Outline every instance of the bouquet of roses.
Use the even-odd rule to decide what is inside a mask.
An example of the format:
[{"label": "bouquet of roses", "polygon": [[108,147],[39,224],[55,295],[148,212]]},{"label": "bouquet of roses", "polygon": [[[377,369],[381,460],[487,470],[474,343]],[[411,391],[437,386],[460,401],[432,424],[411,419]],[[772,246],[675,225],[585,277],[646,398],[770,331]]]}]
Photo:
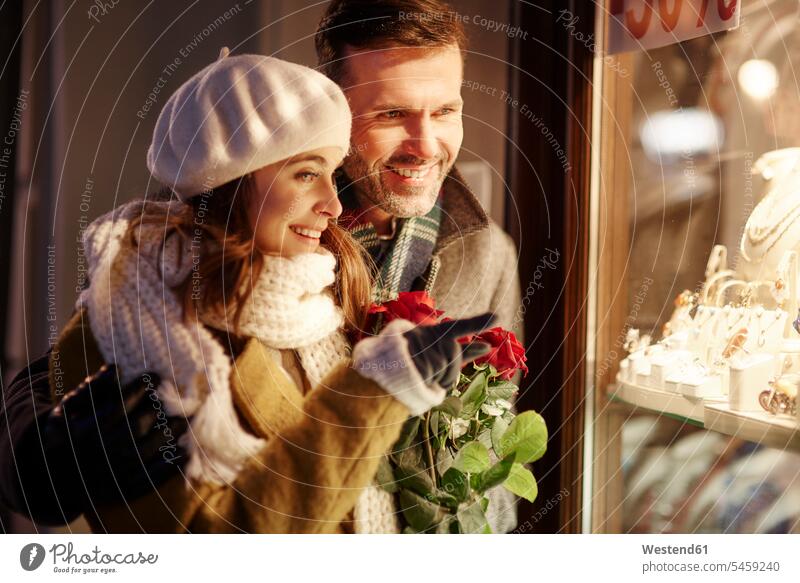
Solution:
[{"label": "bouquet of roses", "polygon": [[[540,458],[546,451],[547,428],[541,416],[531,410],[514,415],[511,401],[519,389],[512,381],[517,371],[528,372],[524,350],[512,332],[498,327],[458,340],[463,343],[482,342],[490,345],[490,352],[465,366],[456,385],[452,387],[443,403],[423,416],[410,418],[403,427],[400,438],[379,468],[377,480],[384,489],[397,495],[406,525],[403,532],[470,533],[491,533],[486,518],[488,489],[500,486],[532,502],[538,494],[535,477],[524,465]],[[419,325],[432,325],[444,321],[443,312],[436,309],[433,300],[424,292],[403,292],[394,300],[372,306],[366,329],[374,335],[393,319],[402,318]]]}]

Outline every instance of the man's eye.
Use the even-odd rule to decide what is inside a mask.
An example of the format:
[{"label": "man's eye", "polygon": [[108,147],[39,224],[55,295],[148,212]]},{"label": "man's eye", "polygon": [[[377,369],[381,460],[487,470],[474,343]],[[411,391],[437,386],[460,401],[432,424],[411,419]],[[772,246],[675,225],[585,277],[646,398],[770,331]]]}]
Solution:
[{"label": "man's eye", "polygon": [[395,119],[401,117],[402,113],[400,110],[389,110],[391,111],[387,111],[383,112],[382,116],[389,119]]},{"label": "man's eye", "polygon": [[456,113],[456,110],[452,108],[446,107],[447,108],[443,108],[438,111],[439,115],[448,115],[454,113]]}]

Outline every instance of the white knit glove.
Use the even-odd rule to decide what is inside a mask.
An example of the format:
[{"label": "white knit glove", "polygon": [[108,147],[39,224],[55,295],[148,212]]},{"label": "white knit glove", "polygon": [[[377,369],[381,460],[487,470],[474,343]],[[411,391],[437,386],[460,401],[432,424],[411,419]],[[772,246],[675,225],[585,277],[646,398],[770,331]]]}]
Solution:
[{"label": "white knit glove", "polygon": [[374,381],[407,407],[413,416],[417,416],[440,404],[446,396],[446,391],[458,380],[460,371],[464,364],[488,352],[490,347],[483,343],[473,343],[465,347],[458,343],[458,338],[489,328],[494,318],[490,313],[476,318],[449,321],[432,326],[417,326],[406,320],[394,320],[385,327],[378,336],[365,339],[358,343],[353,350],[353,366],[361,375]]}]

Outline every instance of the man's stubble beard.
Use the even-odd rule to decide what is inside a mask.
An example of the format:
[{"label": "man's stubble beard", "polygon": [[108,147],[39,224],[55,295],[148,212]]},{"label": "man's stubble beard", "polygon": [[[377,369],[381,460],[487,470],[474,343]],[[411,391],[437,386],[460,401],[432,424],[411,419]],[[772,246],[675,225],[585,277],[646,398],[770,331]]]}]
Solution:
[{"label": "man's stubble beard", "polygon": [[352,181],[362,205],[369,204],[374,205],[390,215],[400,218],[407,218],[427,215],[435,204],[445,178],[454,164],[446,165],[445,160],[438,163],[439,175],[434,183],[425,187],[408,187],[405,194],[398,194],[382,181],[385,173],[392,172],[381,165],[381,170],[372,172],[359,153],[350,153],[343,162],[343,169],[348,178]]}]

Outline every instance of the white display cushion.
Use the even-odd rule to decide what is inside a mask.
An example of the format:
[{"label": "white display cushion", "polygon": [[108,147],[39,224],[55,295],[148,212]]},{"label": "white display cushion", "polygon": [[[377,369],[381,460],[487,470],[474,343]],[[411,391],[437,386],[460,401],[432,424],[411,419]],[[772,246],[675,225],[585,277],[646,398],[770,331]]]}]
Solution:
[{"label": "white display cushion", "polygon": [[729,393],[730,409],[734,411],[747,412],[763,411],[758,399],[759,394],[763,391],[769,389],[769,381],[774,377],[777,359],[774,355],[761,353],[738,358],[731,362],[730,370]]}]

